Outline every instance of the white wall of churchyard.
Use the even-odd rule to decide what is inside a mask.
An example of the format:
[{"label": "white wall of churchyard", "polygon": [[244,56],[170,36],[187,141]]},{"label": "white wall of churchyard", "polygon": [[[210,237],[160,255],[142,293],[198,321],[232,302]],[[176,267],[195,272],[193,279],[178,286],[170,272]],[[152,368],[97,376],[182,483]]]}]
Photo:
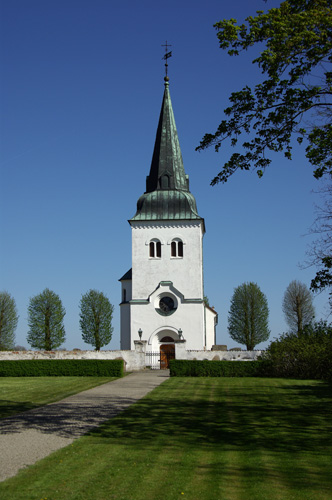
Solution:
[{"label": "white wall of churchyard", "polygon": [[0,360],[20,360],[53,359],[89,359],[112,360],[120,358],[124,360],[124,367],[125,371],[137,371],[145,368],[145,353],[139,345],[134,351],[123,351],[118,350],[114,351],[87,351],[83,350],[65,351],[4,351],[0,352]]},{"label": "white wall of churchyard", "polygon": [[[0,351],[0,360],[18,360],[41,359],[92,359],[111,360],[120,358],[124,360],[125,371],[137,371],[145,369],[146,365],[145,351],[146,349],[146,342],[142,341],[135,341],[135,350],[95,351],[82,350],[66,351]],[[186,341],[179,341],[175,343],[175,355],[176,359],[194,360],[216,360],[245,361],[254,361],[261,355],[263,351],[221,351],[217,350],[211,351],[186,351]]]},{"label": "white wall of churchyard", "polygon": [[262,350],[248,351],[236,350],[232,351],[222,350],[198,351],[186,350],[186,341],[179,341],[175,343],[175,355],[176,359],[193,360],[218,360],[241,361],[253,361],[258,359],[263,352]]}]

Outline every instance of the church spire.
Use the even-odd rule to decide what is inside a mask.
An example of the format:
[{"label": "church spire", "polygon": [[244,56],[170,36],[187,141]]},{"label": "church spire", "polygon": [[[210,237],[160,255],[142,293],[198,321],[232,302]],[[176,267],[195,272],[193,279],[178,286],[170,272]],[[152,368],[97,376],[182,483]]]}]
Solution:
[{"label": "church spire", "polygon": [[146,192],[151,192],[157,190],[180,190],[189,191],[188,182],[188,178],[185,174],[182,157],[175,121],[171,101],[169,90],[169,80],[167,76],[165,78],[165,88],[156,137],[150,172],[146,182]]},{"label": "church spire", "polygon": [[[195,197],[189,192],[189,179],[185,172],[182,157],[171,101],[169,90],[169,79],[167,75],[167,67],[166,65],[165,87],[150,170],[146,180],[146,191],[139,199],[137,203],[137,212],[131,221],[164,220],[202,220],[204,228],[204,220],[198,215]],[[166,53],[163,59],[166,59],[166,63],[171,54],[166,48]]]}]

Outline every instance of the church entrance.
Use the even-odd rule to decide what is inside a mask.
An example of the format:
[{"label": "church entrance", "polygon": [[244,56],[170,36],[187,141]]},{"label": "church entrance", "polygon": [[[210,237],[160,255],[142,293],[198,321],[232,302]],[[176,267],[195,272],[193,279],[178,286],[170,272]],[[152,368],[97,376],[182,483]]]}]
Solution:
[{"label": "church entrance", "polygon": [[[175,345],[173,344],[167,344],[169,343],[160,345],[160,369],[168,369],[169,367],[169,362],[171,359],[175,359]],[[170,337],[165,337],[161,339],[161,342],[173,342],[174,340]]]},{"label": "church entrance", "polygon": [[176,334],[172,331],[168,330],[164,330],[155,334],[153,341],[151,342],[151,346],[153,350],[149,351],[149,350],[145,353],[146,367],[152,369],[168,369],[170,360],[175,358],[175,348]]}]

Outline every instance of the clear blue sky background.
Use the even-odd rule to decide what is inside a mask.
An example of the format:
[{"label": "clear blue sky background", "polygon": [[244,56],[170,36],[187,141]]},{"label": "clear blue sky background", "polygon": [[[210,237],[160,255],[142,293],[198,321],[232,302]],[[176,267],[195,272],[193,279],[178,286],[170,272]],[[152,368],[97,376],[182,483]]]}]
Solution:
[{"label": "clear blue sky background", "polygon": [[[103,291],[114,305],[114,334],[108,349],[119,349],[119,326],[120,278],[131,266],[131,231],[127,220],[135,214],[137,198],[145,191],[145,178],[149,171],[163,91],[163,44],[168,40],[174,55],[169,61],[170,90],[185,167],[200,215],[205,218],[207,231],[204,240],[205,293],[219,314],[217,343],[235,347],[227,332],[227,316],[234,288],[247,280],[257,282],[269,301],[271,340],[287,329],[281,309],[283,294],[290,281],[297,279],[309,285],[315,269],[299,269],[311,238],[305,235],[314,219],[314,205],[318,197],[310,192],[319,187],[305,158],[303,149],[298,148],[291,163],[279,155],[274,156],[273,163],[261,180],[253,173],[238,173],[226,184],[212,188],[209,183],[231,151],[228,146],[218,154],[211,151],[200,153],[194,151],[205,132],[214,132],[222,117],[230,92],[260,81],[260,72],[251,63],[254,52],[234,59],[220,50],[213,24],[223,18],[235,17],[242,20],[257,10],[278,6],[279,2],[271,0],[197,1],[122,0],[1,0],[1,77],[0,276],[0,290],[7,290],[15,298],[20,316],[15,341],[27,347],[27,310],[29,299],[47,287],[59,294],[65,308],[66,348],[89,348],[82,340],[79,325],[79,302],[82,294],[93,288]],[[326,295],[322,294],[314,300],[318,318],[327,318]]]}]

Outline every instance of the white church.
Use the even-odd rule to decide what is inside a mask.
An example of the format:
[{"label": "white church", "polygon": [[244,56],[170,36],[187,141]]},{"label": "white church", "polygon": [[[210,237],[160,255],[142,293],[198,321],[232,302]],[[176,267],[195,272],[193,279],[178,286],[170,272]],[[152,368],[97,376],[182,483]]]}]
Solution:
[{"label": "white church", "polygon": [[189,179],[185,172],[169,91],[169,80],[166,75],[164,93],[150,171],[146,179],[146,192],[137,200],[137,212],[129,221],[132,231],[132,268],[120,279],[121,289],[120,319],[121,323],[121,350],[133,350],[135,341],[143,341],[146,345],[146,352],[156,352],[174,354],[176,342],[185,342],[186,350],[210,350],[216,341],[217,312],[204,303],[203,270],[203,238],[205,231],[204,219],[198,214],[195,198],[189,190]]}]

